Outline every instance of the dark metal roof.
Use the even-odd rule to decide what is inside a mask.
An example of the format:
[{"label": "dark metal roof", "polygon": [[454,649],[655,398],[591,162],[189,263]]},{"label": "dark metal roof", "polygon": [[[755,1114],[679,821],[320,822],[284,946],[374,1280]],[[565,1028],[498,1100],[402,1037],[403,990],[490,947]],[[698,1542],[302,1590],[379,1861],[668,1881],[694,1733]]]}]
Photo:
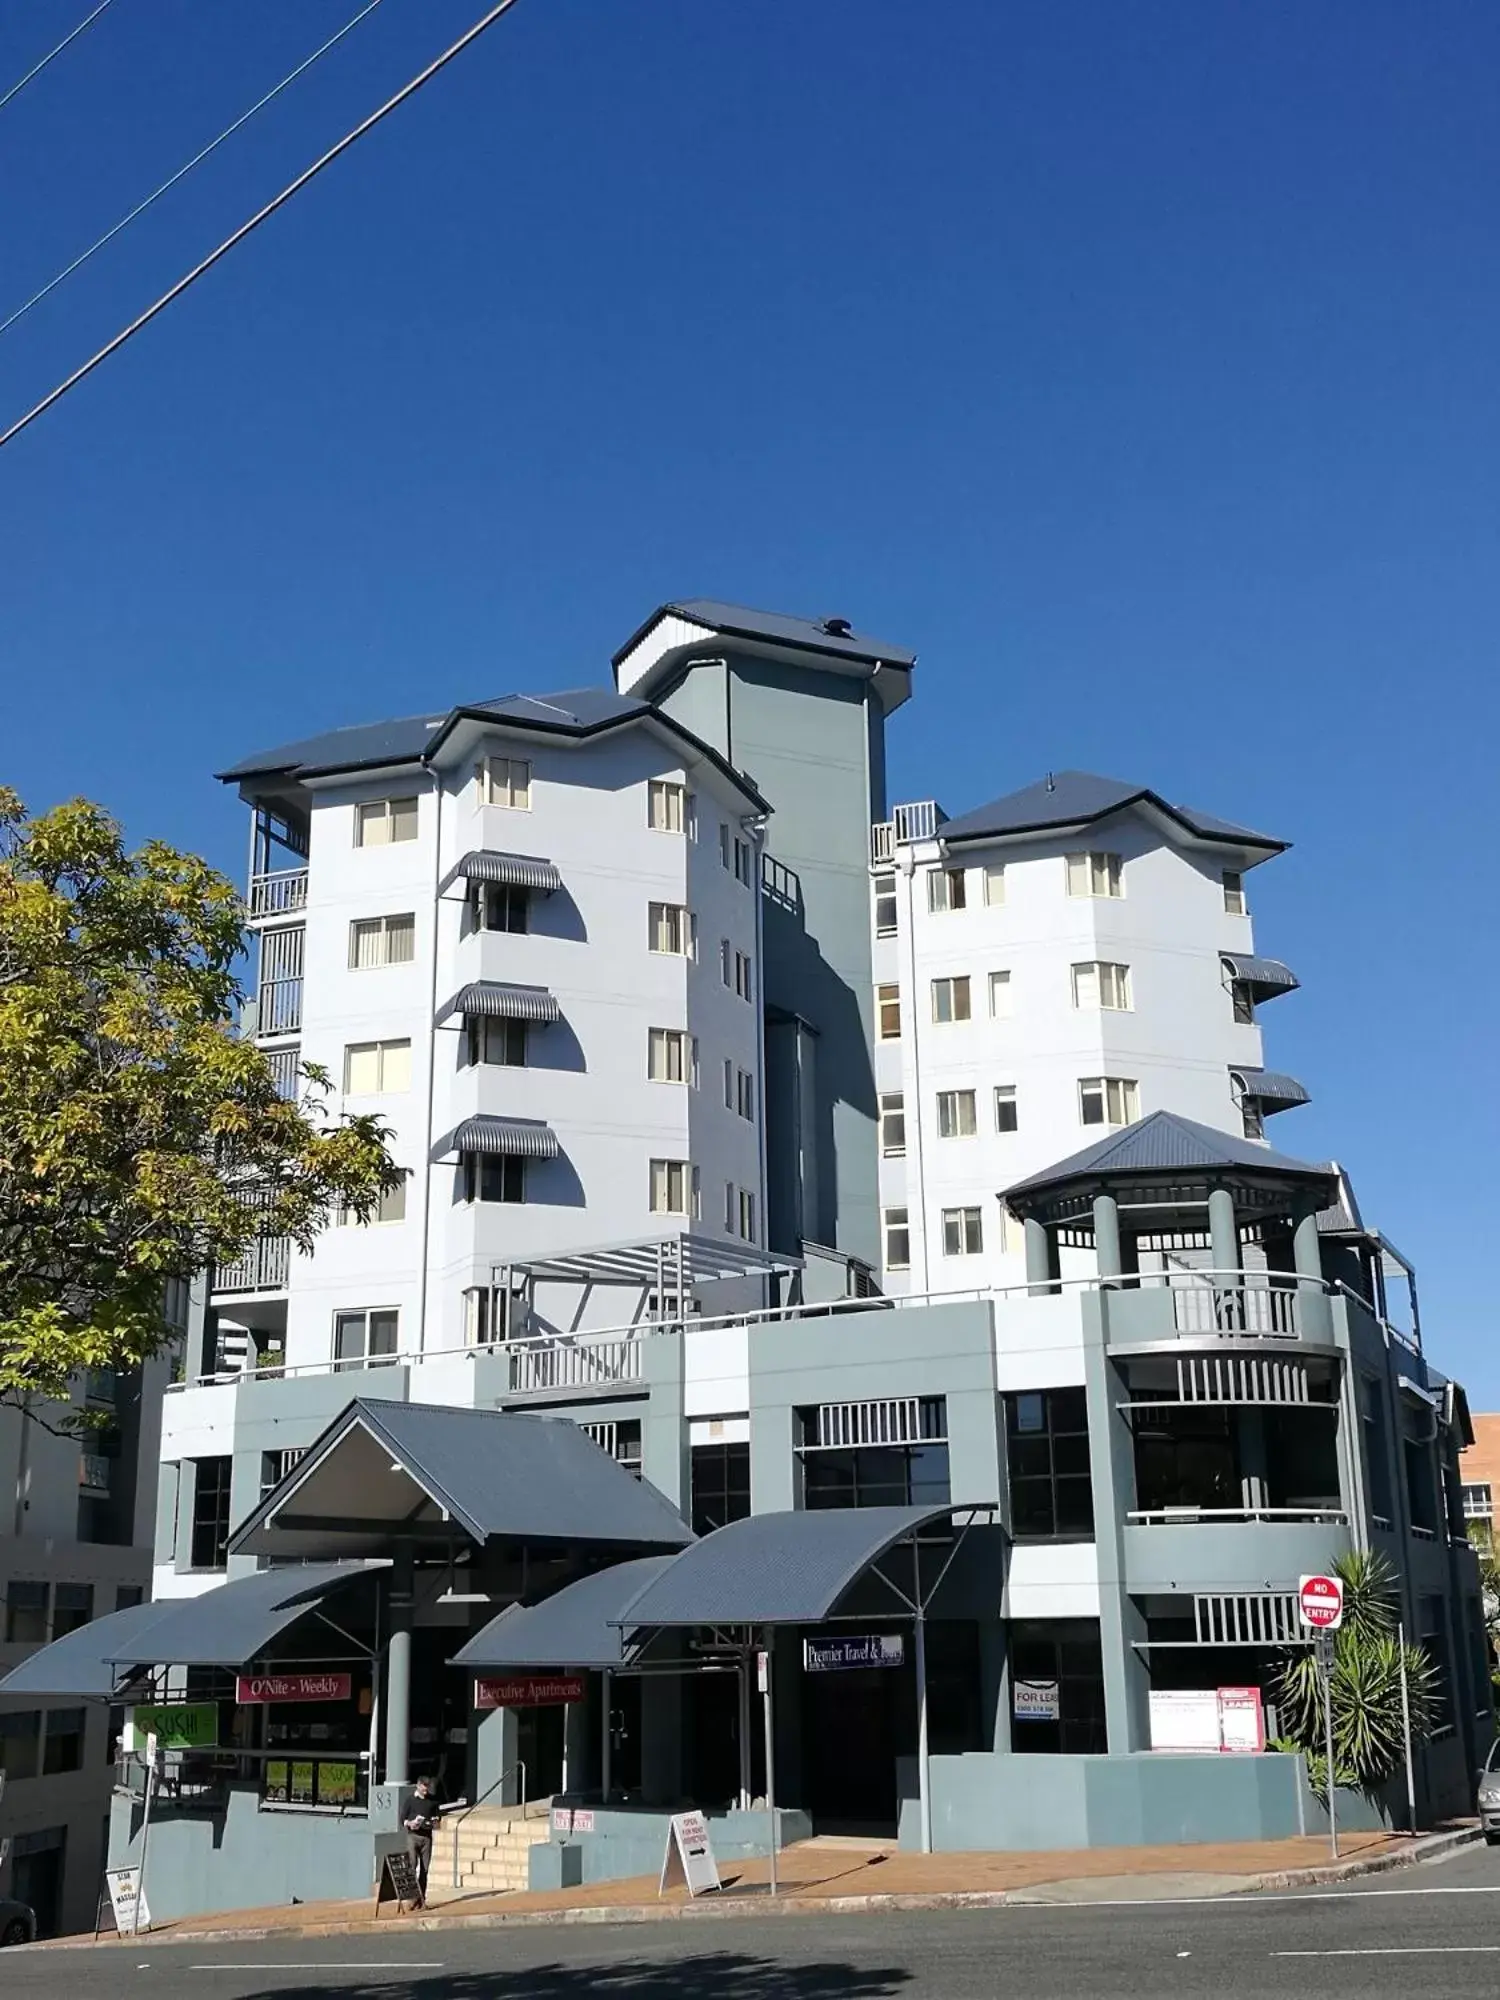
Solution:
[{"label": "dark metal roof", "polygon": [[1367,1233],[1358,1201],[1347,1172],[1336,1162],[1331,1162],[1327,1170],[1336,1177],[1337,1193],[1335,1200],[1318,1214],[1317,1221],[1320,1233],[1335,1235],[1362,1235]]},{"label": "dark metal roof", "polygon": [[1301,983],[1285,964],[1272,958],[1242,954],[1220,953],[1221,960],[1230,977],[1246,986],[1255,1000],[1264,1000],[1298,988]]},{"label": "dark metal roof", "polygon": [[560,1007],[555,997],[547,988],[509,983],[480,981],[471,983],[458,991],[440,1011],[437,1017],[440,1023],[454,1015],[511,1019],[543,1024],[556,1022],[560,1017]]},{"label": "dark metal roof", "polygon": [[848,621],[837,618],[813,619],[762,611],[709,598],[693,598],[664,603],[657,608],[613,655],[615,669],[657,622],[668,616],[679,616],[725,634],[769,642],[871,665],[882,664],[908,668],[915,666],[917,654],[907,648],[879,642],[848,629]]},{"label": "dark metal roof", "polygon": [[[668,1501],[651,1485],[632,1476],[572,1422],[492,1410],[354,1399],[311,1447],[284,1481],[261,1502],[231,1538],[230,1551],[276,1551],[276,1517],[283,1508],[293,1514],[297,1498],[356,1429],[374,1439],[459,1533],[480,1544],[496,1536],[522,1541],[624,1546],[636,1551],[679,1548],[692,1540],[691,1531]],[[351,1521],[348,1533],[359,1534],[360,1525]]]},{"label": "dark metal roof", "polygon": [[1238,1085],[1241,1096],[1257,1101],[1269,1111],[1290,1108],[1310,1101],[1310,1094],[1298,1080],[1288,1075],[1259,1068],[1235,1067],[1229,1072]]},{"label": "dark metal roof", "polygon": [[488,1114],[478,1114],[463,1121],[438,1147],[438,1158],[453,1153],[512,1157],[524,1159],[555,1159],[560,1149],[555,1132],[544,1121],[509,1118]]},{"label": "dark metal roof", "polygon": [[1200,839],[1281,852],[1288,843],[1189,808],[1173,805],[1151,788],[1085,772],[1064,771],[945,822],[940,835],[947,844],[1088,824],[1136,803],[1151,804]]},{"label": "dark metal roof", "polygon": [[817,1624],[832,1615],[842,1597],[868,1568],[904,1538],[952,1515],[954,1508],[913,1506],[815,1510],[756,1514],[724,1526],[683,1551],[623,1609],[618,1621],[628,1630],[672,1626]]},{"label": "dark metal roof", "polygon": [[368,1576],[383,1563],[359,1562],[287,1566],[237,1578],[192,1596],[160,1601],[150,1607],[156,1615],[145,1625],[122,1634],[112,1642],[109,1658],[117,1665],[241,1666],[257,1657],[280,1632],[329,1596]]},{"label": "dark metal roof", "polygon": [[31,1695],[112,1698],[122,1677],[113,1660],[117,1651],[128,1650],[143,1627],[161,1618],[161,1603],[146,1603],[102,1616],[37,1650],[0,1682],[0,1695]]},{"label": "dark metal roof", "polygon": [[486,1625],[453,1656],[453,1664],[477,1669],[514,1668],[602,1669],[620,1666],[624,1655],[624,1640],[618,1621],[626,1606],[676,1557],[659,1555],[622,1563],[578,1579],[535,1606],[511,1606]]},{"label": "dark metal roof", "polygon": [[471,882],[497,883],[549,894],[561,887],[561,873],[550,859],[490,850],[475,850],[466,854],[448,871],[439,884],[439,893],[443,893],[461,878]]},{"label": "dark metal roof", "polygon": [[317,771],[355,769],[418,761],[447,718],[446,711],[437,717],[416,717],[343,727],[251,755],[216,775],[224,781],[271,774],[307,775]]},{"label": "dark metal roof", "polygon": [[1047,1190],[1067,1181],[1185,1173],[1232,1169],[1266,1176],[1314,1178],[1332,1182],[1328,1169],[1275,1153],[1262,1145],[1160,1110],[1004,1190],[1007,1203],[1017,1196]]}]

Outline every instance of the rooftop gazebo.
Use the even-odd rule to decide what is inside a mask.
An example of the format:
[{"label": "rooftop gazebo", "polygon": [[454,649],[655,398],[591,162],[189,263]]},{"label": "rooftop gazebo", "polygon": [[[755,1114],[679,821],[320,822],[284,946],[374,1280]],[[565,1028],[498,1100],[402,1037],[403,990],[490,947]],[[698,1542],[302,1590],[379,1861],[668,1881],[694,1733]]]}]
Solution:
[{"label": "rooftop gazebo", "polygon": [[[1024,1225],[1027,1281],[1033,1297],[1061,1289],[1063,1247],[1094,1249],[1099,1285],[1117,1291],[1181,1277],[1203,1302],[1203,1326],[1180,1325],[1183,1331],[1287,1334],[1328,1332],[1317,1218],[1337,1193],[1337,1173],[1274,1152],[1265,1146],[1163,1111],[1155,1113],[1003,1191],[1003,1200]],[[1265,1280],[1247,1286],[1244,1248],[1256,1244],[1265,1260]],[[1143,1252],[1156,1256],[1155,1268],[1144,1270]]]}]

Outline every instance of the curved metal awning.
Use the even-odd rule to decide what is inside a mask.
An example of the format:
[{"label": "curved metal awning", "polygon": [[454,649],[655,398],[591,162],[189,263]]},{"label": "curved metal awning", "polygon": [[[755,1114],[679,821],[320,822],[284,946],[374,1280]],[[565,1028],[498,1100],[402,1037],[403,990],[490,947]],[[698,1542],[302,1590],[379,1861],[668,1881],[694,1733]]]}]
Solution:
[{"label": "curved metal awning", "polygon": [[626,1606],[676,1558],[669,1554],[629,1561],[580,1578],[535,1606],[509,1606],[455,1653],[452,1664],[475,1669],[615,1669],[624,1662],[626,1649],[619,1619]]},{"label": "curved metal awning", "polygon": [[0,1682],[0,1695],[66,1696],[112,1700],[122,1677],[114,1662],[117,1651],[129,1651],[145,1626],[160,1619],[163,1608],[160,1603],[144,1603],[97,1618],[36,1651]]},{"label": "curved metal awning", "polygon": [[1286,1074],[1261,1069],[1244,1067],[1230,1069],[1231,1081],[1239,1098],[1259,1103],[1264,1114],[1268,1115],[1309,1102],[1310,1094],[1298,1080]]},{"label": "curved metal awning", "polygon": [[509,1118],[481,1113],[465,1120],[436,1149],[434,1158],[442,1158],[452,1154],[466,1154],[515,1157],[525,1159],[554,1159],[561,1150],[555,1132],[544,1121]]},{"label": "curved metal awning", "polygon": [[439,886],[440,895],[461,878],[470,883],[493,883],[517,887],[541,894],[551,894],[562,886],[560,871],[549,859],[493,850],[476,850],[465,854],[444,876]]},{"label": "curved metal awning", "polygon": [[1228,979],[1247,988],[1253,1001],[1260,1002],[1299,988],[1300,981],[1285,964],[1272,958],[1240,954],[1221,954],[1221,964]]},{"label": "curved metal awning", "polygon": [[466,985],[451,997],[436,1016],[439,1025],[456,1014],[469,1018],[486,1018],[508,1019],[540,1024],[556,1022],[560,1017],[560,1007],[555,997],[547,988],[502,982],[480,981]]},{"label": "curved metal awning", "polygon": [[896,1546],[968,1508],[946,1505],[810,1510],[753,1515],[723,1527],[681,1551],[612,1620],[626,1630],[672,1627],[818,1624],[827,1620],[857,1581]]}]

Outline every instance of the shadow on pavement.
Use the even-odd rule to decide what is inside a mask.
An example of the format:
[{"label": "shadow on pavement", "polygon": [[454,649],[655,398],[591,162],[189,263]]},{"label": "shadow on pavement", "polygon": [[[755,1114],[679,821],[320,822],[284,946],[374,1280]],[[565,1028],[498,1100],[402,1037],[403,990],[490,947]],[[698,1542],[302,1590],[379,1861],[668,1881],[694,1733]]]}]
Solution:
[{"label": "shadow on pavement", "polygon": [[291,1984],[283,1979],[243,2000],[326,2000],[335,1989],[342,2000],[378,1995],[380,2000],[584,2000],[584,1996],[603,1996],[603,2000],[877,2000],[898,1993],[913,1977],[904,1967],[862,1968],[834,1961],[792,1964],[740,1952],[711,1951],[673,1958],[644,1955],[621,1961],[548,1962],[514,1969],[459,1970],[401,1981],[387,1973],[377,1982]]}]

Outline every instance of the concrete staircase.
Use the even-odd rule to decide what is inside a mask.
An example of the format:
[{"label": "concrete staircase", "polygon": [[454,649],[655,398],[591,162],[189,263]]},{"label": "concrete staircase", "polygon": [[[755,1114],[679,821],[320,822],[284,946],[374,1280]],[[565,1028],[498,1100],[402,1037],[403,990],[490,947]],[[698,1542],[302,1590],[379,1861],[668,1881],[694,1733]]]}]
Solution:
[{"label": "concrete staircase", "polygon": [[[444,1815],[435,1836],[429,1876],[429,1896],[434,1901],[465,1895],[523,1891],[528,1888],[528,1859],[531,1846],[550,1837],[550,1801],[532,1800],[523,1818],[521,1807],[480,1806],[467,1813]],[[458,1888],[454,1887],[455,1845],[457,1849]]]}]

